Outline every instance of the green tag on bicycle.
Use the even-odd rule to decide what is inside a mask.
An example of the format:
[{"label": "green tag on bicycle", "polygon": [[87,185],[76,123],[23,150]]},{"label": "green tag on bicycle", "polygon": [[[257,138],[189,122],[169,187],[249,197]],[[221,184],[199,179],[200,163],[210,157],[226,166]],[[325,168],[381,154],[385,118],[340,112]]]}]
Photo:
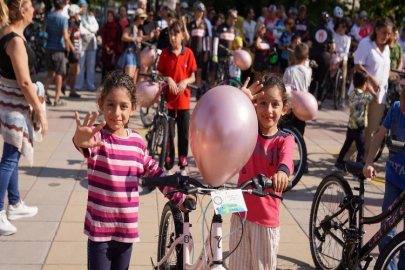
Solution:
[{"label": "green tag on bicycle", "polygon": [[246,212],[247,210],[243,195],[241,190],[236,189],[234,190],[220,190],[211,192],[212,202],[213,202],[214,210],[216,214],[224,214],[240,212]]}]

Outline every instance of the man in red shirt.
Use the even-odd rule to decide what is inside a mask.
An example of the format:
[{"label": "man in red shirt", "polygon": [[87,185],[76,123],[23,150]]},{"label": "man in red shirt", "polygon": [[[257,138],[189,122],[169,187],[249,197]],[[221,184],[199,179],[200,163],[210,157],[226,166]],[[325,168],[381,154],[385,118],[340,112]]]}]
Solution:
[{"label": "man in red shirt", "polygon": [[170,149],[169,154],[166,160],[165,168],[168,170],[168,174],[172,174],[171,169],[173,169],[175,152],[174,150],[175,124],[177,121],[178,143],[179,165],[183,176],[187,175],[185,168],[187,165],[187,159],[189,139],[190,103],[191,92],[187,85],[195,82],[195,72],[197,68],[196,61],[192,52],[190,49],[182,45],[186,35],[184,25],[180,21],[176,20],[169,26],[170,46],[164,49],[161,54],[157,67],[158,73],[168,84],[168,91],[167,99],[170,131],[169,134],[169,145]]}]

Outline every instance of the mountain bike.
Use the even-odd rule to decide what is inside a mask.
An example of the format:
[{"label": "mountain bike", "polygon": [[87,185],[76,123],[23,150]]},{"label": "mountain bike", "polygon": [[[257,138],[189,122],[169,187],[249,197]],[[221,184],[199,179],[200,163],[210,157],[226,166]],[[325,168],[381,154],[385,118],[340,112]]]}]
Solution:
[{"label": "mountain bike", "polygon": [[[360,193],[354,196],[351,188],[343,176],[333,173],[325,177],[318,187],[311,205],[309,232],[311,254],[317,269],[346,269],[350,270],[361,269],[367,269],[373,258],[371,252],[405,216],[405,190],[386,211],[374,217],[364,217],[364,198],[365,188],[363,170],[363,164],[349,161],[345,164],[347,171],[359,179],[360,185],[353,188]],[[386,269],[389,262],[399,251],[405,248],[405,232],[401,232],[394,237],[385,247],[378,257],[374,270]],[[364,225],[380,223],[386,221],[376,234],[365,244],[363,245]],[[400,151],[405,151],[405,143],[403,142],[389,140],[387,146]]]},{"label": "mountain bike", "polygon": [[[163,209],[159,232],[157,256],[158,263],[155,265],[151,257],[153,269],[158,270],[165,270],[169,269],[178,270],[182,269],[189,270],[209,269],[226,270],[223,266],[223,261],[233,253],[232,250],[225,258],[222,251],[223,239],[230,235],[222,237],[222,219],[221,214],[214,214],[212,220],[211,228],[203,245],[203,249],[195,262],[190,263],[190,247],[194,246],[193,238],[190,232],[190,227],[189,212],[182,213],[179,207],[169,200]],[[143,177],[141,183],[142,187],[161,186],[166,186],[176,188],[165,195],[167,195],[179,192],[186,194],[204,194],[211,195],[212,192],[219,191],[227,192],[226,191],[238,189],[245,193],[252,194],[259,197],[270,196],[282,200],[282,197],[268,190],[273,187],[272,180],[262,175],[252,178],[235,188],[227,187],[221,187],[213,188],[202,185],[199,181],[192,178],[181,176],[180,172],[174,175],[163,177]],[[191,200],[186,200],[184,206],[191,211],[196,209],[195,203]],[[213,197],[214,205],[221,204],[221,197]],[[241,226],[243,236],[243,224],[246,219],[246,214]],[[204,214],[204,220],[207,209],[211,202],[206,207]],[[292,189],[291,182],[286,189]],[[249,185],[252,189],[246,189]]]},{"label": "mountain bike", "polygon": [[[143,124],[146,128],[151,126],[153,124],[153,120],[158,110],[158,106],[159,102],[156,102],[154,105],[148,108],[141,107],[140,110],[140,117]],[[156,72],[157,66],[162,50],[156,48],[156,46],[146,42],[141,42],[141,44],[147,47],[152,50],[155,50],[157,54],[157,57],[153,66],[152,67],[152,72]]]},{"label": "mountain bike", "polygon": [[230,85],[235,87],[240,88],[242,87],[242,83],[230,77],[229,70],[229,62],[231,54],[230,50],[226,47],[220,44],[218,46],[227,51],[227,55],[226,57],[222,57],[218,59],[218,63],[219,67],[217,72],[218,80],[217,86],[224,85]]}]

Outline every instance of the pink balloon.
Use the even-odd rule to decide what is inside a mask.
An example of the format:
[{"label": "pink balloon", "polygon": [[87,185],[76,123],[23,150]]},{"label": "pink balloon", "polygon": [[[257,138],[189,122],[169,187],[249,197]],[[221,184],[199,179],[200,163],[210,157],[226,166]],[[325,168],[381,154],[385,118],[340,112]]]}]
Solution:
[{"label": "pink balloon", "polygon": [[149,47],[145,47],[142,51],[140,55],[140,61],[142,65],[146,67],[150,67],[155,63],[156,57],[157,57],[156,52],[154,49],[150,49]]},{"label": "pink balloon", "polygon": [[136,89],[136,94],[137,104],[138,104],[142,107],[151,107],[157,100],[159,96],[159,88],[158,84],[147,80],[145,80],[138,83],[137,82]]},{"label": "pink balloon", "polygon": [[318,106],[317,102],[315,98],[312,94],[308,92],[298,91],[292,91],[292,107],[294,115],[298,118],[303,121],[308,121],[313,119],[316,114],[318,110]]},{"label": "pink balloon", "polygon": [[236,66],[243,71],[249,69],[252,63],[252,59],[250,55],[247,51],[243,50],[237,50],[233,52],[233,55]]},{"label": "pink balloon", "polygon": [[236,88],[231,86],[218,86],[207,92],[200,100],[197,104],[193,112],[190,123],[190,146],[198,168],[205,182],[211,186],[216,187],[220,186],[228,181],[242,169],[252,155],[256,144],[258,132],[258,123],[255,110],[250,100],[243,92]]}]

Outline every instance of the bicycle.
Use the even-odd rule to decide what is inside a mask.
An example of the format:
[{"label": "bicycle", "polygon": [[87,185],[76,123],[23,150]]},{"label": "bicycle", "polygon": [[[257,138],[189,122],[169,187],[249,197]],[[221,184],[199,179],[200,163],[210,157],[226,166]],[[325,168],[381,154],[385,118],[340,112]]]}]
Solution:
[{"label": "bicycle", "polygon": [[334,107],[336,110],[340,108],[342,103],[344,100],[343,90],[345,89],[343,74],[343,61],[347,61],[347,54],[343,53],[340,53],[340,57],[343,59],[337,64],[337,69],[332,71],[330,69],[328,72],[325,80],[323,89],[324,89],[323,95],[321,99],[322,103],[327,97],[331,97],[333,100]]},{"label": "bicycle", "polygon": [[[157,258],[158,262],[155,267],[152,257],[151,260],[153,269],[169,269],[178,270],[183,269],[188,270],[209,269],[226,270],[223,266],[224,260],[232,254],[233,250],[224,259],[222,251],[222,219],[221,214],[214,214],[212,221],[210,232],[205,241],[200,255],[195,263],[190,264],[190,245],[193,246],[193,239],[190,233],[190,223],[188,210],[182,214],[180,209],[173,202],[169,201],[163,209],[161,221],[159,228],[158,253]],[[280,196],[271,192],[265,192],[266,189],[272,188],[272,180],[262,175],[252,178],[235,188],[226,187],[209,188],[201,184],[199,181],[192,178],[181,176],[180,172],[174,175],[166,177],[143,177],[141,183],[142,187],[158,186],[166,186],[175,188],[175,190],[169,191],[166,195],[172,194],[178,192],[185,194],[206,194],[210,195],[214,191],[237,189],[247,193],[262,197],[269,196],[282,200]],[[186,200],[184,206],[191,211],[196,209],[195,203],[191,200]],[[292,189],[291,182],[286,189]],[[249,185],[253,189],[246,189]],[[243,221],[241,225],[243,235]],[[174,227],[174,231],[169,230]],[[209,203],[205,211],[208,209]]]},{"label": "bicycle", "polygon": [[[373,258],[370,254],[373,250],[387,235],[405,216],[405,192],[402,193],[388,209],[387,211],[372,217],[364,217],[364,196],[365,188],[363,170],[363,164],[349,161],[346,164],[347,171],[359,179],[360,187],[354,187],[354,190],[359,191],[359,195],[353,195],[352,190],[346,180],[340,175],[333,173],[325,177],[319,185],[315,194],[311,208],[309,230],[311,254],[317,269],[367,269]],[[385,269],[393,257],[397,252],[405,247],[405,232],[401,232],[392,239],[385,247],[379,256],[374,269]],[[363,244],[363,237],[364,233],[363,226],[367,224],[374,224],[382,222],[388,218],[385,225],[381,227],[377,233],[365,244]],[[403,142],[388,140],[388,146],[405,152],[405,143]],[[337,252],[337,255],[333,254],[325,254]],[[364,262],[364,268],[360,263]]]},{"label": "bicycle", "polygon": [[[141,107],[140,110],[140,117],[143,124],[146,128],[150,127],[153,123],[153,120],[158,110],[158,106],[159,102],[156,102],[154,105],[148,108]],[[152,67],[152,72],[156,72],[157,66],[162,50],[156,48],[156,46],[146,42],[141,42],[141,44],[147,47],[152,50],[155,50],[157,54],[157,57],[153,66]]]},{"label": "bicycle", "polygon": [[219,44],[218,46],[227,51],[227,55],[226,57],[222,57],[218,59],[218,63],[219,67],[217,72],[218,80],[217,86],[224,85],[231,85],[235,87],[240,88],[242,87],[242,83],[230,77],[229,70],[229,62],[231,54],[229,49],[223,45]]}]

